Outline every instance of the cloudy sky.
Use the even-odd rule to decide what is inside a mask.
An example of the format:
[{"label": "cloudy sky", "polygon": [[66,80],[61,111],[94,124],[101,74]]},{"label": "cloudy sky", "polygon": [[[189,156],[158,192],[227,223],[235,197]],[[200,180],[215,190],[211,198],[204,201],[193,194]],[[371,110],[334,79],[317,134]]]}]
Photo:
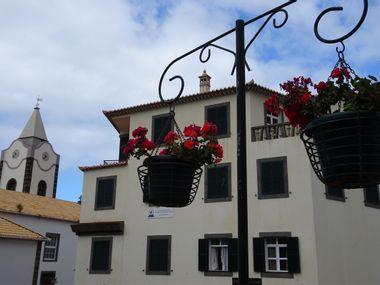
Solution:
[{"label": "cloudy sky", "polygon": [[[240,18],[246,21],[284,2],[276,0],[106,0],[0,0],[0,149],[5,149],[19,136],[35,105],[37,96],[42,97],[41,112],[48,138],[61,159],[57,198],[76,201],[82,192],[82,174],[78,166],[99,164],[105,159],[118,159],[118,135],[101,110],[111,110],[159,100],[157,90],[159,79],[164,69],[173,59],[234,27],[236,19]],[[277,90],[278,84],[297,75],[311,76],[315,81],[326,80],[337,59],[334,45],[327,45],[318,41],[313,34],[314,20],[321,11],[332,6],[343,6],[343,12],[329,13],[321,22],[321,34],[326,37],[339,37],[351,30],[360,17],[363,3],[359,0],[341,1],[300,0],[288,7],[289,19],[284,27],[277,29],[268,24],[249,50],[247,60],[252,70],[246,74],[246,79]],[[370,74],[379,77],[380,51],[378,46],[380,39],[378,16],[380,12],[380,0],[370,0],[367,18],[361,29],[345,42],[346,46],[345,58],[358,75],[366,76]],[[198,77],[204,68],[212,77],[212,89],[235,85],[235,78],[229,75],[234,61],[230,54],[213,50],[211,59],[204,65],[199,62],[198,53],[176,64],[172,71],[185,76],[185,95],[198,92]],[[246,41],[250,40],[259,26],[258,22],[246,27]],[[217,43],[234,50],[234,35]],[[169,87],[165,95],[169,98],[174,95]],[[275,17],[281,22],[283,13]]]}]

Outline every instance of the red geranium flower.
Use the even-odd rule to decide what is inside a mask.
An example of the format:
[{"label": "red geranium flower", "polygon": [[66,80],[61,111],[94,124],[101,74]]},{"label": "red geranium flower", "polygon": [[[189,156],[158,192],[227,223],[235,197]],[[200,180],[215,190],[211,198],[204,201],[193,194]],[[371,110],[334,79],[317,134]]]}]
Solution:
[{"label": "red geranium flower", "polygon": [[191,124],[193,125],[186,126],[184,129],[184,135],[188,137],[192,137],[195,138],[199,136],[200,136],[201,130],[201,128],[200,127],[195,125],[196,124]]},{"label": "red geranium flower", "polygon": [[194,148],[195,144],[196,143],[192,140],[186,140],[183,145],[184,149],[190,150]]},{"label": "red geranium flower", "polygon": [[142,147],[148,150],[153,150],[155,148],[155,144],[151,141],[147,139],[145,139],[142,143]]},{"label": "red geranium flower", "polygon": [[170,145],[172,145],[175,141],[179,139],[179,138],[178,134],[173,131],[169,131],[165,137],[164,139],[164,143]]},{"label": "red geranium flower", "polygon": [[205,122],[201,130],[201,132],[203,135],[210,136],[216,135],[218,130],[217,131],[217,126],[214,124],[209,122]]},{"label": "red geranium flower", "polygon": [[328,89],[328,84],[325,82],[322,81],[320,82],[319,83],[315,85],[315,89],[316,89],[318,93],[322,93],[321,92]]},{"label": "red geranium flower", "polygon": [[146,128],[142,127],[139,127],[134,130],[133,129],[132,136],[135,138],[141,138],[145,137],[148,131]]}]

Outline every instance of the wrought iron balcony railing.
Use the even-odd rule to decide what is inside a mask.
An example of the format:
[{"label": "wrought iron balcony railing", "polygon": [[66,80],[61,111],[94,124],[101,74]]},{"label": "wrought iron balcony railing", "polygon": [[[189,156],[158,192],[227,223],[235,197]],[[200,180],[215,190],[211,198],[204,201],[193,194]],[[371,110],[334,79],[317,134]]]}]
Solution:
[{"label": "wrought iron balcony railing", "polygon": [[252,142],[259,141],[276,139],[296,136],[299,135],[300,131],[298,127],[296,128],[292,126],[288,123],[280,123],[278,124],[267,125],[252,127],[251,130],[251,140]]}]

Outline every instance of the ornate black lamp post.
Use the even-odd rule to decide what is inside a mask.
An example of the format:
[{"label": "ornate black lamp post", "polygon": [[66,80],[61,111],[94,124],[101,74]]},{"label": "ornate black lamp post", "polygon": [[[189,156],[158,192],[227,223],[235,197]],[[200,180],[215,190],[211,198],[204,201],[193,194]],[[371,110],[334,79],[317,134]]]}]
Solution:
[{"label": "ornate black lamp post", "polygon": [[[284,8],[296,2],[298,0],[291,0],[246,22],[239,20],[236,21],[236,27],[222,34],[195,48],[172,61],[166,68],[160,78],[158,91],[160,100],[170,105],[175,104],[176,100],[181,96],[184,89],[184,80],[180,75],[176,75],[170,78],[169,81],[180,80],[180,89],[176,97],[171,100],[165,100],[162,95],[162,84],[166,74],[173,64],[186,57],[200,50],[199,59],[203,64],[210,59],[211,53],[210,48],[212,47],[226,51],[234,55],[235,61],[231,74],[236,70],[237,106],[237,166],[238,218],[238,235],[239,265],[239,285],[249,285],[248,240],[248,225],[247,202],[247,168],[246,139],[245,84],[245,68],[250,69],[246,61],[245,56],[248,49],[270,20],[273,18],[273,25],[276,29],[284,26],[288,18],[288,13]],[[325,10],[317,17],[314,26],[314,32],[317,38],[321,41],[328,44],[337,43],[341,43],[357,31],[363,22],[366,16],[368,8],[368,0],[363,0],[364,4],[364,8],[361,18],[355,27],[348,33],[344,36],[336,39],[326,39],[321,36],[318,31],[318,26],[321,19],[325,14],[334,11],[342,11],[343,7],[332,7]],[[244,38],[245,34],[244,30],[245,26],[266,17],[266,19],[246,47]],[[230,50],[214,43],[234,32],[236,33],[236,47],[235,51]],[[282,13],[285,18],[278,24],[274,16],[278,13]],[[204,53],[207,48],[207,55],[204,59]]]}]

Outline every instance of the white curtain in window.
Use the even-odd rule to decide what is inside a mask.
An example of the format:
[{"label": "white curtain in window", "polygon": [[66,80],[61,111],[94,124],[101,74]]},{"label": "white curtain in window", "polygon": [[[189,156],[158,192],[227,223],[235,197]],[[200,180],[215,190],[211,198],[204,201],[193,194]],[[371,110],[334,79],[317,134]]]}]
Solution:
[{"label": "white curtain in window", "polygon": [[211,247],[210,250],[209,268],[209,270],[214,271],[218,269],[218,253],[217,248],[213,247]]},{"label": "white curtain in window", "polygon": [[221,250],[221,255],[222,267],[222,271],[228,271],[228,247],[222,247]]}]

